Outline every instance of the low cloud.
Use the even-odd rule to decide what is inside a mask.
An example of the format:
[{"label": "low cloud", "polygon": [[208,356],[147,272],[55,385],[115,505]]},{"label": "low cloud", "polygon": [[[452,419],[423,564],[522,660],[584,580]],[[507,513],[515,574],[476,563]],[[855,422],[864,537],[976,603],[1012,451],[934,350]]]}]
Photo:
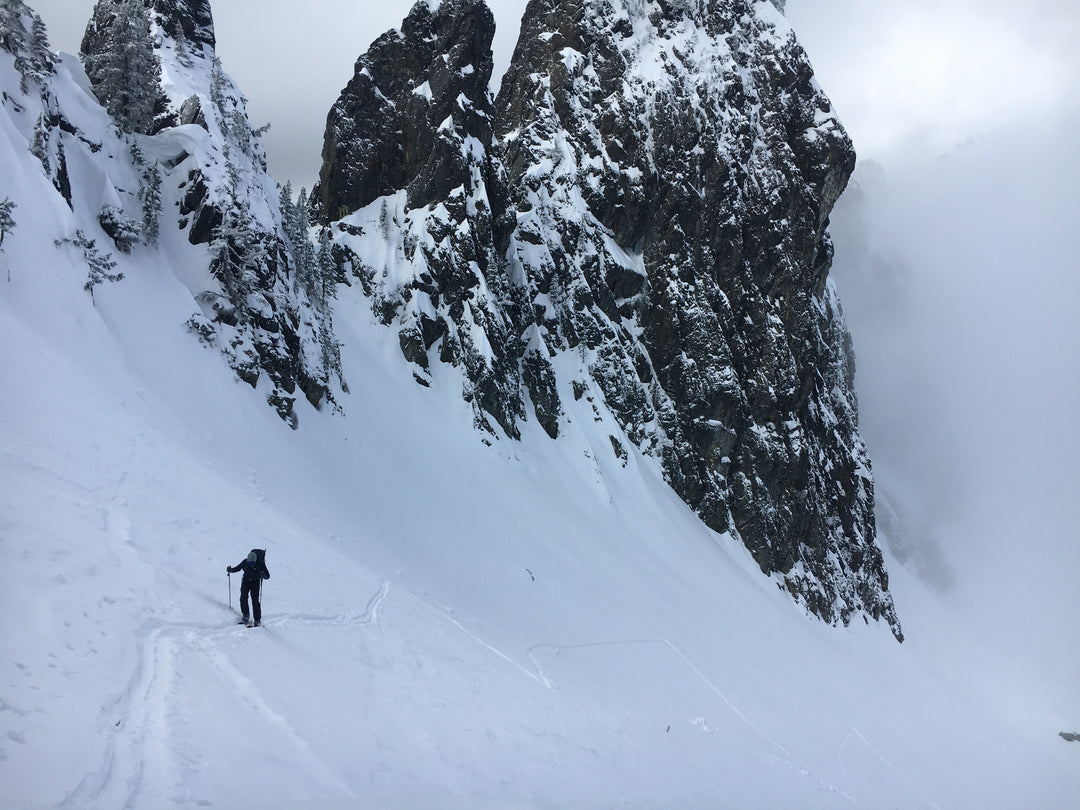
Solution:
[{"label": "low cloud", "polygon": [[950,603],[973,629],[1066,695],[1080,659],[1069,639],[1080,616],[1080,554],[1072,512],[1080,482],[1080,421],[1074,416],[1080,391],[1080,266],[1072,235],[1080,218],[1080,164],[1074,144],[1080,116],[1079,6],[1051,0],[1020,5],[1000,0],[861,4],[850,0],[789,0],[788,11],[827,91],[852,135],[861,160],[852,184],[831,218],[836,251],[834,274],[854,338],[862,428],[871,450],[879,490],[881,530],[897,558],[935,586],[950,590]]}]

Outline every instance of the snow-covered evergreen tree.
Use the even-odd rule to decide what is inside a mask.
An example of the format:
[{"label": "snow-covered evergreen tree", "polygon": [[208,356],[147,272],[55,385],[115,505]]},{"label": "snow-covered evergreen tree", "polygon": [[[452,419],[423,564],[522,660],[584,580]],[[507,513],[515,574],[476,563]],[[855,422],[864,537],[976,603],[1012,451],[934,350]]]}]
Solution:
[{"label": "snow-covered evergreen tree", "polygon": [[[3,253],[3,240],[5,235],[13,230],[16,224],[11,214],[12,210],[18,206],[9,198],[5,198],[0,204],[0,253]],[[10,265],[7,269],[7,278],[10,283],[11,277]]]},{"label": "snow-covered evergreen tree", "polygon": [[15,203],[9,198],[5,198],[0,203],[0,245],[2,245],[5,235],[9,232],[13,230],[16,224],[11,213],[13,209],[17,207]]},{"label": "snow-covered evergreen tree", "polygon": [[339,265],[334,256],[334,244],[330,228],[323,228],[319,235],[319,245],[316,257],[317,270],[322,281],[323,289],[330,291],[334,290],[335,285],[343,280]]},{"label": "snow-covered evergreen tree", "polygon": [[138,195],[142,208],[142,242],[149,246],[157,246],[159,238],[159,226],[162,203],[161,196],[161,184],[162,180],[160,167],[156,162],[148,166],[142,152],[137,143],[133,142],[129,148],[133,164],[140,172],[141,184]]},{"label": "snow-covered evergreen tree", "polygon": [[140,241],[142,234],[139,224],[127,216],[120,207],[109,205],[102,208],[98,217],[98,221],[105,233],[109,235],[120,252],[126,254],[130,253],[132,248]]},{"label": "snow-covered evergreen tree", "polygon": [[90,293],[93,301],[95,287],[104,282],[114,282],[122,280],[124,276],[122,272],[114,272],[117,264],[110,254],[97,248],[95,240],[88,238],[82,230],[77,230],[74,239],[57,240],[54,244],[58,247],[66,243],[74,245],[82,250],[83,256],[88,268],[88,274],[84,289]]},{"label": "snow-covered evergreen tree", "polygon": [[282,229],[285,240],[291,251],[295,249],[295,227],[296,213],[292,198],[291,182],[287,181],[283,187],[279,185],[279,205],[281,216]]},{"label": "snow-covered evergreen tree", "polygon": [[161,198],[161,173],[160,168],[156,163],[145,168],[142,175],[143,184],[140,190],[140,199],[142,203],[143,221],[143,243],[152,246],[157,246],[159,238],[159,226],[162,203]]},{"label": "snow-covered evergreen tree", "polygon": [[140,0],[120,0],[114,3],[98,3],[83,41],[82,58],[96,96],[123,131],[149,133],[153,128],[155,107],[159,93],[160,62],[153,48],[148,10]]},{"label": "snow-covered evergreen tree", "polygon": [[256,136],[247,117],[244,97],[234,97],[230,92],[230,84],[222,68],[220,59],[215,57],[213,61],[210,91],[211,100],[219,112],[225,137],[232,141],[245,156],[253,156],[253,144]]},{"label": "snow-covered evergreen tree", "polygon": [[30,149],[31,153],[38,159],[46,173],[50,173],[50,164],[46,145],[47,135],[47,129],[43,113],[35,122],[33,132],[33,138]]},{"label": "snow-covered evergreen tree", "polygon": [[296,254],[298,281],[310,301],[321,310],[326,309],[328,297],[326,286],[323,282],[314,248],[309,237],[310,223],[306,189],[302,189],[293,210],[295,218],[293,225],[297,241]]},{"label": "snow-covered evergreen tree", "polygon": [[[217,228],[212,245],[212,255],[211,269],[223,285],[230,301],[242,305],[248,304],[251,295],[259,287],[259,274],[266,261],[267,251],[265,236],[252,229],[250,212],[244,201],[238,200],[224,212],[221,225]],[[237,306],[237,319],[242,322],[247,320],[246,306]]]},{"label": "snow-covered evergreen tree", "polygon": [[49,45],[45,26],[40,17],[21,0],[0,0],[0,47],[15,56],[15,67],[20,75],[21,90],[26,94],[29,81],[40,81],[53,72],[55,59]]}]

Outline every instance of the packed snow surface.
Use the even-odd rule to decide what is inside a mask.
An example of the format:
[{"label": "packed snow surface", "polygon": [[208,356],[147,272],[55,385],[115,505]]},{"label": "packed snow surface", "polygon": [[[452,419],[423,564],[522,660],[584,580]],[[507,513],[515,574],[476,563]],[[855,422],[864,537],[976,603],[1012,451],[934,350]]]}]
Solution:
[{"label": "packed snow surface", "polygon": [[[342,415],[307,413],[295,432],[183,329],[191,294],[147,254],[132,254],[124,281],[99,288],[94,303],[26,216],[4,246],[0,349],[10,384],[0,419],[0,554],[0,667],[0,778],[5,807],[305,806],[312,807],[491,806],[556,807],[1061,807],[1078,785],[1074,753],[1056,734],[1062,721],[1001,669],[974,670],[981,658],[931,595],[894,565],[894,586],[910,633],[899,646],[884,627],[832,628],[803,616],[734,543],[705,529],[642,459],[632,454],[625,469],[611,451],[608,426],[574,413],[568,436],[554,443],[533,423],[522,441],[483,442],[452,380],[417,387],[391,336],[346,289],[337,309],[352,390]],[[268,548],[263,628],[236,625],[239,580],[223,574],[253,547]]]}]

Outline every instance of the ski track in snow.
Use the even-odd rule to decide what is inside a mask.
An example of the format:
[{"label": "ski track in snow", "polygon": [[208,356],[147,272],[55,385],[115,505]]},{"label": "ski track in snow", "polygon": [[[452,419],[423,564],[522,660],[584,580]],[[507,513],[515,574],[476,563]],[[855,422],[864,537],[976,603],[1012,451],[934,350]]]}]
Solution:
[{"label": "ski track in snow", "polygon": [[363,614],[359,616],[344,614],[285,613],[264,615],[262,627],[283,627],[293,620],[300,621],[311,624],[321,624],[341,626],[361,626],[377,624],[381,607],[388,595],[390,590],[389,582],[383,579],[379,588],[368,600]]},{"label": "ski track in snow", "polygon": [[[572,645],[539,644],[532,647],[527,652],[536,669],[537,676],[549,690],[555,686],[545,675],[541,665],[536,656],[537,651],[547,649],[558,653],[569,650],[596,649],[619,646],[654,645],[666,647],[689,668],[695,677],[699,680],[733,712],[748,728],[782,753],[788,767],[795,768],[805,775],[816,779],[821,787],[854,803],[855,799],[851,792],[842,789],[804,763],[784,745],[775,739],[755,723],[710,680],[682,651],[666,638],[638,639],[604,641]],[[708,733],[709,729],[702,717],[692,721]]]},{"label": "ski track in snow", "polygon": [[84,776],[72,792],[61,802],[60,807],[107,806],[121,808],[135,808],[149,767],[153,767],[159,777],[167,768],[167,753],[158,745],[167,737],[159,731],[166,725],[168,708],[167,697],[172,678],[173,637],[180,632],[193,629],[196,625],[173,625],[162,623],[157,626],[145,629],[139,633],[136,667],[126,686],[102,710],[99,724],[103,733],[109,733],[104,760],[99,769]]},{"label": "ski track in snow", "polygon": [[[99,723],[102,733],[108,735],[103,761],[98,769],[86,774],[60,803],[59,808],[106,807],[130,809],[156,805],[164,795],[180,796],[190,756],[169,747],[168,725],[175,708],[170,698],[176,673],[173,661],[180,652],[211,648],[207,661],[237,696],[269,724],[286,732],[299,756],[317,780],[341,795],[352,798],[351,790],[314,752],[294,727],[263,698],[256,685],[239,671],[214,641],[237,636],[237,625],[231,620],[222,624],[160,621],[149,623],[138,633],[136,666],[126,685],[102,708]],[[385,579],[367,602],[362,616],[290,613],[270,615],[264,625],[283,627],[292,619],[309,624],[369,626],[378,623],[379,611],[391,588]],[[111,511],[105,519],[113,526],[118,526],[121,539],[125,534],[122,510]]]},{"label": "ski track in snow", "polygon": [[356,797],[346,784],[320,759],[307,742],[285,717],[274,710],[264,698],[256,683],[244,675],[235,667],[226,654],[218,650],[210,656],[209,661],[215,670],[220,673],[244,703],[269,725],[282,730],[290,741],[297,755],[292,761],[305,768],[322,784],[332,788],[341,795],[350,798]]},{"label": "ski track in snow", "polygon": [[[753,732],[784,755],[777,758],[777,762],[816,780],[821,788],[847,800],[857,807],[859,803],[844,760],[844,751],[852,737],[856,738],[884,765],[918,794],[927,807],[940,810],[939,806],[919,791],[913,780],[898,768],[876,748],[855,727],[849,727],[836,749],[835,756],[846,784],[843,789],[805,763],[787,747],[754,722],[688,658],[679,648],[666,638],[601,641],[583,644],[563,645],[545,643],[534,645],[528,649],[527,653],[535,668],[534,677],[550,690],[556,686],[546,675],[536,653],[541,650],[549,650],[558,653],[569,650],[600,649],[607,647],[645,645],[657,645],[666,647],[717,697]],[[706,732],[712,733],[702,717],[692,721]]]}]

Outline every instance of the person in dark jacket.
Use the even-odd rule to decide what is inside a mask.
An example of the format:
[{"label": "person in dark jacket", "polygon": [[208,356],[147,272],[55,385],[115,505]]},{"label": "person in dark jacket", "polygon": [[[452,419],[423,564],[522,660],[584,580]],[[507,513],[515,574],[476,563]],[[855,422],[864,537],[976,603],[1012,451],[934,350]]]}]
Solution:
[{"label": "person in dark jacket", "polygon": [[260,560],[255,550],[252,550],[244,561],[233,567],[227,567],[228,573],[243,572],[240,595],[240,602],[243,623],[250,627],[252,623],[249,617],[248,598],[250,594],[254,626],[259,626],[261,622],[261,608],[260,597],[261,581],[270,577],[269,573],[264,560]]}]

